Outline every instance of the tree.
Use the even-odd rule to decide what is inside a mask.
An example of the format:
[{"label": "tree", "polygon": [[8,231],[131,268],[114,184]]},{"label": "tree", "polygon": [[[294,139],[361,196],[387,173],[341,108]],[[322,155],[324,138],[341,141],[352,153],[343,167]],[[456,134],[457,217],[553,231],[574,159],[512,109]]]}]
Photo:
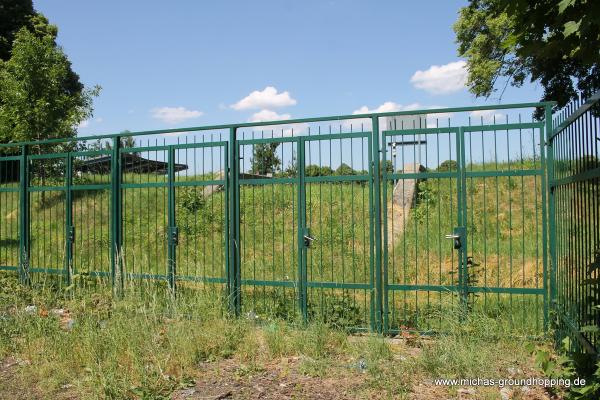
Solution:
[{"label": "tree", "polygon": [[276,150],[280,143],[262,143],[254,145],[252,162],[251,167],[251,172],[257,174],[264,175],[276,173],[281,165],[281,161],[277,155]]},{"label": "tree", "polygon": [[453,160],[445,160],[438,166],[437,171],[443,172],[452,171],[456,171],[458,167],[457,161]]},{"label": "tree", "polygon": [[32,30],[22,27],[15,36],[11,58],[7,61],[0,61],[0,142],[11,142],[38,140],[76,135],[76,127],[79,123],[92,115],[92,100],[99,92],[99,87],[87,90],[79,81],[79,77],[72,71],[70,62],[55,41],[57,30],[55,26],[49,24],[45,17],[38,15],[31,18]]},{"label": "tree", "polygon": [[[600,89],[600,1],[593,0],[470,0],[469,5],[460,10],[459,17],[454,26],[459,55],[466,58],[468,73],[467,84],[471,92],[477,96],[489,97],[501,87],[500,98],[508,83],[519,88],[529,76],[531,82],[540,82],[545,89],[541,100],[556,100],[560,108],[581,93],[586,97]],[[536,117],[542,117],[540,109]]]},{"label": "tree", "polygon": [[[40,14],[31,18],[32,30],[22,27],[15,36],[10,59],[6,61],[0,61],[0,142],[37,141],[57,137],[76,136],[76,125],[92,115],[92,99],[99,93],[99,86],[87,91],[79,81],[79,77],[72,71],[70,62],[55,41],[57,29]],[[42,187],[48,178],[60,178],[66,169],[62,159],[48,159],[34,163],[29,167],[33,177],[40,178]],[[77,143],[63,143],[54,145],[35,145],[30,148],[30,152],[39,154],[49,151],[69,151],[77,148]],[[14,152],[15,148],[3,148],[4,152]],[[45,196],[42,192],[41,202],[45,202]]]},{"label": "tree", "polygon": [[125,136],[120,138],[120,141],[121,147],[126,148],[130,148],[135,147],[135,141],[134,137],[129,135],[130,136]]},{"label": "tree", "polygon": [[342,163],[335,171],[335,175],[345,176],[346,175],[355,175],[355,171],[348,165],[344,163]]},{"label": "tree", "polygon": [[13,41],[17,32],[24,26],[30,26],[30,18],[36,14],[31,0],[0,0],[0,60],[7,61],[10,57]]},{"label": "tree", "polygon": [[[392,161],[390,160],[386,160],[385,165],[385,169],[386,173],[394,173],[394,165]],[[381,170],[383,170],[383,166],[384,165],[380,166]]]},{"label": "tree", "polygon": [[[104,140],[98,139],[93,142],[88,144],[81,149],[83,151],[90,150],[88,151],[105,150],[110,150],[113,148],[111,140]],[[133,136],[126,136],[120,138],[121,148],[130,148],[135,147],[135,140]]]}]

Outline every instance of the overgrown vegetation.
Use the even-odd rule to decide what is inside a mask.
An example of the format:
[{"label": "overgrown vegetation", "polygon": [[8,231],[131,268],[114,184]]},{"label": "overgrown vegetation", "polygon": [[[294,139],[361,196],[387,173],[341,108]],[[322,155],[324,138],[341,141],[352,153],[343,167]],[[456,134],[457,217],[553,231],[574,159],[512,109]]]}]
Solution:
[{"label": "overgrown vegetation", "polygon": [[[411,336],[392,340],[374,336],[349,336],[334,326],[317,323],[306,326],[275,319],[269,320],[249,318],[233,319],[221,313],[223,299],[213,292],[184,287],[175,300],[154,285],[129,285],[123,299],[112,298],[108,286],[95,286],[93,292],[81,284],[62,290],[50,279],[28,288],[20,285],[14,276],[3,275],[0,279],[0,360],[3,366],[0,376],[0,398],[17,394],[29,398],[167,399],[178,393],[221,394],[231,391],[230,397],[237,398],[249,393],[258,385],[271,395],[287,390],[299,397],[356,398],[404,398],[412,391],[430,390],[442,397],[454,396],[458,388],[434,387],[430,379],[492,375],[506,376],[510,368],[518,370],[518,376],[532,374],[530,358],[521,341],[510,338],[508,326],[488,317],[475,315],[455,326],[449,335],[433,339]],[[475,388],[482,398],[498,397],[498,388]]]},{"label": "overgrown vegetation", "polygon": [[[541,220],[541,181],[533,177],[475,178],[467,182],[467,201],[469,209],[469,256],[473,258],[469,270],[470,284],[506,287],[535,287],[542,284],[541,231],[529,235],[524,221],[534,228]],[[252,312],[262,317],[295,318],[297,296],[293,286],[297,281],[297,191],[293,185],[243,185],[240,189],[240,222],[242,279],[285,282],[289,287],[244,286],[244,312]],[[312,282],[342,282],[363,284],[370,282],[369,188],[362,182],[352,183],[307,183],[307,219],[313,235],[318,239],[310,249],[307,262],[308,280]],[[457,280],[456,262],[451,244],[443,238],[457,224],[456,181],[452,177],[420,181],[416,202],[399,238],[388,245],[389,283],[451,285]],[[176,218],[180,233],[178,248],[177,271],[180,276],[225,279],[225,195],[221,190],[205,197],[203,187],[178,187],[176,191]],[[126,273],[166,274],[167,188],[124,189],[123,215],[124,243],[122,255]],[[73,266],[76,274],[109,273],[110,257],[110,194],[107,190],[75,191],[73,211],[76,235]],[[38,268],[63,270],[65,201],[63,192],[49,192],[43,202],[39,193],[31,193],[31,264]],[[319,320],[335,320],[338,326],[369,326],[372,300],[367,289],[343,290],[314,288],[309,291],[309,308],[320,310]],[[456,308],[456,299],[450,294],[396,293],[390,300],[391,327],[407,326],[428,329],[440,328],[441,315]],[[502,315],[534,335],[541,330],[541,299],[483,293],[470,295],[471,307],[495,317]],[[3,221],[0,264],[16,266],[18,258],[18,193],[4,193],[0,208]],[[152,183],[164,181],[164,176],[150,174],[124,174],[125,183]],[[390,208],[394,186],[390,182],[387,193],[389,223],[399,225],[398,210]],[[87,184],[107,182],[107,175],[84,174],[76,179]],[[323,167],[311,166],[314,174],[330,173]],[[184,179],[196,180],[213,179],[209,176],[191,176]],[[535,161],[527,161],[522,168],[535,168]],[[481,170],[492,166],[474,165],[470,169]]]}]

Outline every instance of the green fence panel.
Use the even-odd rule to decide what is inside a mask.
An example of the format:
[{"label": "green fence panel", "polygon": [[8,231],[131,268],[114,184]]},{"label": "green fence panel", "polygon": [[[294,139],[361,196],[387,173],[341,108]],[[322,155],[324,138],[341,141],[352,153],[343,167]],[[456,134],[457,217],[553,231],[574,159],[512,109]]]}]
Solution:
[{"label": "green fence panel", "polygon": [[552,264],[550,297],[556,318],[557,342],[567,336],[571,338],[572,350],[597,354],[600,346],[600,314],[597,307],[600,302],[600,158],[600,91],[586,99],[580,99],[572,102],[555,115],[551,128],[547,130],[548,159],[550,226],[550,253]]},{"label": "green fence panel", "polygon": [[557,303],[565,286],[559,268],[547,269],[548,250],[553,263],[561,260],[566,222],[555,215],[568,199],[559,189],[553,189],[546,214],[546,160],[544,136],[548,136],[550,188],[579,184],[595,177],[589,170],[572,176],[556,175],[568,149],[559,147],[570,129],[530,120],[534,108],[545,107],[547,120],[553,103],[528,103],[491,106],[375,113],[184,128],[0,145],[0,269],[18,272],[23,281],[35,283],[42,274],[50,274],[66,284],[98,282],[112,285],[116,296],[139,287],[163,288],[173,294],[185,290],[206,290],[221,296],[232,314],[261,319],[284,318],[305,322],[318,320],[350,330],[365,330],[393,334],[404,330],[443,331],[450,328],[452,320],[475,312],[503,320],[521,333],[538,334],[548,326],[549,297]]}]

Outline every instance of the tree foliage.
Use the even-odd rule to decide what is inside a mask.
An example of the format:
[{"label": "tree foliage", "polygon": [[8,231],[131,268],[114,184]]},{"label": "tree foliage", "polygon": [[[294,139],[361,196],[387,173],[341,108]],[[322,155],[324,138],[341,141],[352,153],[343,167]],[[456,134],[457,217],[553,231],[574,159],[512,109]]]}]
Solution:
[{"label": "tree foliage", "polygon": [[13,41],[17,32],[24,26],[30,26],[30,18],[36,14],[31,0],[0,0],[0,60],[7,61],[10,57]]},{"label": "tree foliage", "polygon": [[276,150],[280,143],[262,143],[254,145],[253,155],[251,167],[251,172],[253,173],[262,175],[273,174],[278,171],[281,165],[281,161],[277,155]]},{"label": "tree foliage", "polygon": [[[111,140],[102,139],[98,139],[88,144],[81,150],[93,150],[91,151],[100,150],[111,150],[113,146],[112,147],[113,141]],[[130,148],[135,147],[136,143],[135,138],[130,135],[120,137],[120,146],[123,148]],[[128,130],[121,132],[123,134],[127,134],[131,132]]]},{"label": "tree foliage", "polygon": [[587,97],[600,88],[600,0],[470,0],[469,5],[460,10],[459,17],[454,26],[459,55],[467,59],[469,90],[477,96],[488,97],[501,87],[501,93],[508,84],[519,87],[529,78],[533,82],[539,82],[544,88],[543,100],[556,100],[560,108],[580,93]]},{"label": "tree foliage", "polygon": [[14,36],[10,58],[6,61],[0,61],[0,141],[5,143],[10,142],[40,140],[57,137],[76,136],[76,125],[92,115],[92,99],[99,93],[99,87],[85,89],[78,76],[71,68],[71,64],[63,51],[56,43],[57,28],[49,23],[40,13],[29,18],[27,25],[20,28]]}]

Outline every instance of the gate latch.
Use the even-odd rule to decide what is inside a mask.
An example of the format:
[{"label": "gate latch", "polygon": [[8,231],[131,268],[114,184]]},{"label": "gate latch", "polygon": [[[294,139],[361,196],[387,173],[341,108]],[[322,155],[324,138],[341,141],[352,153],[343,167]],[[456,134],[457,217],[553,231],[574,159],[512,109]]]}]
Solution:
[{"label": "gate latch", "polygon": [[305,227],[303,237],[304,242],[304,246],[308,248],[309,247],[311,246],[312,242],[316,240],[316,238],[311,236],[310,231],[307,227],[306,229]]},{"label": "gate latch", "polygon": [[178,245],[179,234],[178,233],[178,227],[176,226],[173,226],[169,227],[169,238],[172,244],[174,245]]},{"label": "gate latch", "polygon": [[464,238],[466,232],[464,227],[459,227],[455,228],[452,234],[448,234],[444,237],[447,239],[452,239],[453,241],[453,248],[457,250],[461,248],[462,246],[462,242]]}]

